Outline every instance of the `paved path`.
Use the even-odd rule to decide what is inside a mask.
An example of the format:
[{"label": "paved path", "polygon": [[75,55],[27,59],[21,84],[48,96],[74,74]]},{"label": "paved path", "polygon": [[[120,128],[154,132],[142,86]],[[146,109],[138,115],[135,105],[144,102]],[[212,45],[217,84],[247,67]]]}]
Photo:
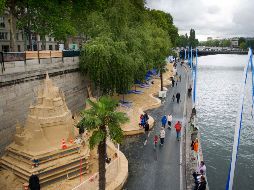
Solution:
[{"label": "paved path", "polygon": [[[184,67],[178,66],[178,73],[182,76],[182,81],[178,83],[177,88],[176,86],[170,89],[167,93],[167,97],[163,105],[159,108],[152,110],[148,111],[148,114],[152,116],[155,120],[155,127],[151,133],[146,144],[144,135],[142,135],[131,137],[127,137],[125,141],[121,147],[121,149],[127,158],[129,162],[129,177],[127,183],[124,188],[126,190],[178,190],[180,189],[180,141],[176,141],[176,133],[173,127],[170,131],[166,128],[166,135],[165,142],[163,147],[157,147],[154,151],[153,144],[153,138],[155,134],[159,135],[159,131],[161,126],[161,117],[165,114],[172,113],[173,117],[173,126],[177,120],[183,121],[183,113],[185,100],[186,90],[186,81],[188,77],[186,73],[186,69]],[[172,95],[178,92],[182,93],[181,94],[181,101],[178,105],[176,102],[172,102]]]}]

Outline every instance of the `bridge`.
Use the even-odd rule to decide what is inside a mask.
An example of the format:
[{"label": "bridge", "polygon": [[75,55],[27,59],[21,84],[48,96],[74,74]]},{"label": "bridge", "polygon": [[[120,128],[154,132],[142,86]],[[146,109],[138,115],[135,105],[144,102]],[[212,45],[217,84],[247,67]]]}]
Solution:
[{"label": "bridge", "polygon": [[[231,54],[244,55],[248,55],[248,51],[236,51],[220,50],[222,51],[214,50],[210,51],[204,50],[198,50],[198,56],[216,55],[217,54]],[[185,52],[185,50],[180,50],[180,52],[179,53],[181,58],[184,58]],[[197,50],[193,49],[192,51],[193,55],[195,55],[195,51]]]}]

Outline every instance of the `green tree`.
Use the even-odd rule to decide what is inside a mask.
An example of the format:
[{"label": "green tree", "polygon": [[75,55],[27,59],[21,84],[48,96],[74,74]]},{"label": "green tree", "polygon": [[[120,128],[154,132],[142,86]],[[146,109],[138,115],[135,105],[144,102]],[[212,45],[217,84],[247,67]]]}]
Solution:
[{"label": "green tree", "polygon": [[148,10],[147,13],[149,14],[150,22],[152,22],[162,29],[167,32],[169,37],[170,37],[171,44],[174,46],[176,45],[176,41],[178,36],[178,29],[174,26],[173,21],[173,17],[168,13],[162,12],[164,11],[156,10]]},{"label": "green tree", "polygon": [[246,44],[248,48],[250,48],[254,49],[254,40],[246,40]]},{"label": "green tree", "polygon": [[133,84],[134,80],[133,73],[136,69],[136,66],[131,56],[128,55],[126,43],[119,41],[115,41],[108,36],[100,36],[102,37],[97,37],[85,44],[82,49],[81,55],[80,66],[82,71],[88,75],[95,84],[101,90],[103,94],[111,94],[115,92],[123,94],[127,92]]},{"label": "green tree", "polygon": [[220,43],[220,41],[218,40],[213,40],[213,47],[219,47]]},{"label": "green tree", "polygon": [[241,42],[246,42],[245,38],[244,37],[240,37],[238,41],[239,44],[243,43]]},{"label": "green tree", "polygon": [[6,0],[0,0],[0,14],[3,14],[5,6],[6,1],[5,3]]},{"label": "green tree", "polygon": [[196,45],[195,38],[196,40],[195,35],[195,30],[194,29],[190,29],[189,43],[189,47],[190,46],[193,48],[195,48],[197,44]]},{"label": "green tree", "polygon": [[239,47],[241,48],[239,49],[246,50],[247,49],[247,45],[246,42],[241,42]]},{"label": "green tree", "polygon": [[6,1],[1,1],[1,10],[8,15],[8,20],[10,27],[10,51],[16,51],[16,48],[17,50],[15,43],[16,45],[16,21],[18,16],[20,12],[20,10],[22,10],[25,4],[23,1],[13,0],[4,0]]},{"label": "green tree", "polygon": [[45,35],[49,35],[53,36],[57,40],[66,40],[68,36],[75,35],[75,29],[72,24],[71,17],[72,5],[70,0],[59,1],[57,0],[47,0],[43,1],[31,0],[26,0],[26,7],[22,13],[23,16],[18,19],[19,28],[25,28],[30,39],[31,31],[40,35],[43,43],[42,47],[45,48]]},{"label": "green tree", "polygon": [[109,138],[116,143],[121,143],[123,137],[123,133],[120,125],[128,121],[127,117],[123,112],[116,112],[117,102],[111,98],[106,96],[102,96],[98,101],[99,102],[94,102],[88,99],[87,101],[91,106],[91,109],[82,111],[82,117],[81,121],[77,125],[78,128],[85,127],[89,131],[93,133],[89,139],[89,144],[91,149],[98,145],[98,149],[99,159],[98,158],[99,166],[99,190],[105,190],[106,182],[106,176],[105,178],[106,170],[105,166],[106,154],[106,139]]},{"label": "green tree", "polygon": [[45,35],[50,35],[54,37],[58,40],[64,40],[70,35],[75,34],[75,30],[72,24],[71,18],[72,4],[71,0],[65,0],[61,1],[57,0],[47,0],[43,1],[31,0],[24,0],[20,1],[16,0],[6,0],[4,5],[5,9],[4,10],[7,14],[9,18],[10,28],[10,47],[11,51],[16,51],[16,28],[23,29],[28,36],[30,48],[32,44],[31,40],[31,36],[32,32],[39,34],[45,43]]},{"label": "green tree", "polygon": [[176,44],[177,47],[184,47],[188,46],[188,35],[186,38],[186,35],[181,35],[177,37]]},{"label": "green tree", "polygon": [[100,12],[94,11],[87,15],[86,29],[85,32],[90,38],[94,38],[100,36],[104,36],[108,35],[108,37],[111,33],[111,30],[107,21],[103,16],[104,15]]},{"label": "green tree", "polygon": [[83,47],[80,64],[81,70],[89,76],[96,86],[100,88],[103,94],[110,94],[115,92],[123,94],[127,92],[132,86],[134,81],[138,80],[142,81],[147,71],[153,68],[156,68],[162,71],[166,63],[165,59],[170,53],[172,45],[171,39],[172,39],[176,32],[171,32],[174,27],[172,17],[168,14],[161,12],[163,11],[148,10],[140,5],[143,5],[143,1],[139,1],[135,3],[131,0],[121,1],[109,1],[106,6],[107,8],[103,9],[99,12],[95,12],[95,10],[88,12],[86,24],[87,28],[84,28],[84,33],[88,34],[89,41]]},{"label": "green tree", "polygon": [[222,47],[230,47],[231,43],[232,42],[228,39],[224,39],[223,41],[222,39]]}]

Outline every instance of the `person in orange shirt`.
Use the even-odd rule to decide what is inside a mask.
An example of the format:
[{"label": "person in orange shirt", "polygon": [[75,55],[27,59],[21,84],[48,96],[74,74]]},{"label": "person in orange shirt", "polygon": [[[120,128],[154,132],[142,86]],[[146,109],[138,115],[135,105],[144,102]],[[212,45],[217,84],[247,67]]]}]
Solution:
[{"label": "person in orange shirt", "polygon": [[198,155],[199,147],[198,139],[196,139],[193,146],[194,154],[194,159],[196,159]]},{"label": "person in orange shirt", "polygon": [[180,136],[180,134],[182,126],[179,120],[175,125],[174,128],[175,126],[176,132],[176,137],[179,142]]}]

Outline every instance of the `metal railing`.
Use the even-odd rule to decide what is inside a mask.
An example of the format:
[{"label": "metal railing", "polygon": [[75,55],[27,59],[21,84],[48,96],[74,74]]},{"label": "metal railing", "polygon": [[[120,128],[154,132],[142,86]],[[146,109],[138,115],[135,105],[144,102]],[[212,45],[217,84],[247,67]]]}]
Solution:
[{"label": "metal railing", "polygon": [[[77,186],[72,189],[73,190],[98,190],[99,188],[99,174],[97,171],[96,173],[91,176],[91,177],[87,179],[83,182]],[[120,167],[119,166],[119,157],[116,158],[116,159],[112,161],[109,165],[106,166],[106,184],[113,182],[117,175]]]}]

